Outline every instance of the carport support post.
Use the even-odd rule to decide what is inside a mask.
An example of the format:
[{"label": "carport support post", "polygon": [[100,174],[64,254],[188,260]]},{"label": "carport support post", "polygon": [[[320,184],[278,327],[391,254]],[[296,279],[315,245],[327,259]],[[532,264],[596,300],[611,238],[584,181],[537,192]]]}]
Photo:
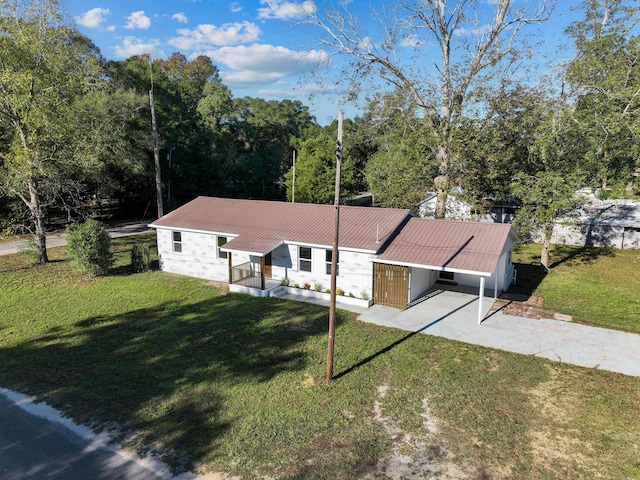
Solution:
[{"label": "carport support post", "polygon": [[485,277],[480,277],[479,298],[478,319],[478,325],[480,325],[482,321],[483,307],[483,301],[485,285]]}]

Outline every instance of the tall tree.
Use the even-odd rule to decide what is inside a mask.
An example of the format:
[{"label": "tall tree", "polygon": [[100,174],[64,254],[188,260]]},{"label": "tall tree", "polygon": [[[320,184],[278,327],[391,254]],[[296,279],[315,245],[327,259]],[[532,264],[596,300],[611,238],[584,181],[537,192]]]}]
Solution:
[{"label": "tall tree", "polygon": [[[324,128],[317,127],[309,129],[297,148],[297,157],[295,167],[295,198],[296,202],[331,204],[335,198],[336,155],[337,121]],[[356,185],[354,163],[349,154],[349,146],[345,142],[343,149],[343,160],[341,168],[341,188],[343,195],[354,194]],[[293,166],[285,175],[285,180],[287,192],[287,199],[291,200],[293,192]],[[345,138],[348,138],[348,131],[353,122],[344,122]]]},{"label": "tall tree", "polygon": [[574,39],[577,54],[568,66],[566,78],[575,93],[575,105],[574,120],[585,133],[586,147],[585,155],[590,159],[594,183],[607,187],[611,183],[625,184],[631,183],[633,171],[640,168],[640,40],[636,28],[640,21],[640,8],[637,1],[607,0],[586,0],[579,5],[584,17],[570,26],[568,32]]},{"label": "tall tree", "polygon": [[[5,190],[22,200],[29,210],[35,227],[35,239],[41,264],[47,261],[45,226],[46,209],[57,202],[61,191],[69,176],[68,170],[85,165],[85,158],[73,158],[66,155],[66,144],[71,138],[65,121],[73,116],[74,101],[99,84],[101,72],[99,54],[93,44],[75,30],[61,9],[57,0],[3,0],[0,6],[0,29],[3,33],[0,37],[0,118],[10,133],[10,146],[2,155],[2,183]],[[85,140],[77,137],[70,140],[81,142]]]},{"label": "tall tree", "polygon": [[527,53],[526,47],[520,42],[521,31],[525,26],[546,20],[550,9],[544,0],[531,10],[517,7],[514,0],[497,0],[485,3],[472,0],[398,0],[381,11],[371,11],[370,17],[361,22],[349,8],[349,2],[341,2],[340,6],[330,8],[324,14],[316,13],[307,21],[321,33],[320,44],[334,55],[345,56],[348,60],[341,76],[354,94],[377,81],[363,82],[361,78],[374,76],[386,83],[410,92],[421,111],[422,122],[433,132],[437,147],[438,175],[432,180],[438,195],[436,217],[445,218],[447,192],[459,183],[453,167],[458,153],[456,132],[464,110],[472,108],[474,88],[482,84],[511,76],[515,62]]}]

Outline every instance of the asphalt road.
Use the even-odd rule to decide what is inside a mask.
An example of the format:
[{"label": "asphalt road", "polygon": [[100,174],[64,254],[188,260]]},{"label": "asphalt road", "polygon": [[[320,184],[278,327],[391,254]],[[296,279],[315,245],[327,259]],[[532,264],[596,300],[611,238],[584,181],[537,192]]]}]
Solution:
[{"label": "asphalt road", "polygon": [[[110,228],[108,230],[111,238],[115,238],[138,234],[149,230],[148,224],[136,224]],[[19,246],[27,242],[21,241],[0,242],[0,255],[16,254],[18,251]],[[62,246],[66,245],[66,234],[64,233],[47,234],[47,248]]]},{"label": "asphalt road", "polygon": [[90,479],[129,480],[165,480],[172,477],[167,466],[150,459],[141,459],[129,452],[120,450],[110,445],[106,435],[95,436],[88,428],[75,425],[45,405],[34,404],[28,397],[0,388],[0,478],[4,480],[22,480],[26,479],[41,480],[86,480]]}]

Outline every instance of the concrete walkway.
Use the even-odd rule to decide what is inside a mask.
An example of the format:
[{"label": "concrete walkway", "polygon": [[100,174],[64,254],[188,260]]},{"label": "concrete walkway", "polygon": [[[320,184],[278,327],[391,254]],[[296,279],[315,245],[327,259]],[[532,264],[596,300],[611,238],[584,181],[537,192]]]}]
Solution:
[{"label": "concrete walkway", "polygon": [[[500,311],[488,314],[494,299],[485,298],[483,307],[486,317],[481,325],[477,325],[478,296],[467,293],[443,290],[421,303],[404,311],[377,305],[365,309],[338,303],[338,307],[358,313],[361,321],[412,332],[418,332],[491,348],[527,355],[532,355],[555,361],[591,368],[597,368],[632,376],[640,376],[640,335],[551,319],[533,319],[504,314]],[[290,299],[305,301],[304,297],[295,298],[289,294]],[[328,302],[317,301],[316,303],[328,305]]]},{"label": "concrete walkway", "polygon": [[[132,225],[127,225],[107,229],[112,239],[142,233],[151,229],[145,224],[134,224]],[[0,242],[0,255],[7,255],[17,253],[20,246],[26,243],[28,241],[22,240],[20,241],[16,241]],[[66,234],[62,232],[47,234],[47,249],[66,245]]]},{"label": "concrete walkway", "polygon": [[[552,360],[590,368],[598,368],[633,376],[640,376],[640,335],[551,319],[532,319],[495,312],[486,317],[481,325],[477,325],[478,297],[463,293],[445,291],[405,311],[375,305],[359,315],[361,321],[437,336],[472,344],[528,355],[532,355]],[[487,311],[493,299],[486,299]]]}]

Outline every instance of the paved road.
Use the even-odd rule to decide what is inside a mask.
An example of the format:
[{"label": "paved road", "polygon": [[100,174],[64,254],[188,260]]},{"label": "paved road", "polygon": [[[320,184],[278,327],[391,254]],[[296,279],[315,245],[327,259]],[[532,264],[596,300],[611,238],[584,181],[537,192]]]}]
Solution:
[{"label": "paved road", "polygon": [[[108,230],[111,237],[116,238],[142,233],[149,230],[148,224],[135,224],[133,225],[129,225],[110,228]],[[16,254],[20,245],[21,245],[27,242],[23,240],[24,241],[0,242],[0,255]],[[57,247],[66,245],[66,233],[54,233],[47,235],[47,248]]]},{"label": "paved road", "polygon": [[[165,480],[173,478],[167,466],[151,459],[142,459],[128,452],[120,450],[110,445],[108,436],[104,435],[96,436],[87,428],[75,425],[53,409],[45,405],[32,403],[31,398],[0,388],[0,477],[4,480],[21,480],[25,479],[40,480],[79,480],[98,479],[121,480]],[[188,476],[181,476],[185,480]]]}]

